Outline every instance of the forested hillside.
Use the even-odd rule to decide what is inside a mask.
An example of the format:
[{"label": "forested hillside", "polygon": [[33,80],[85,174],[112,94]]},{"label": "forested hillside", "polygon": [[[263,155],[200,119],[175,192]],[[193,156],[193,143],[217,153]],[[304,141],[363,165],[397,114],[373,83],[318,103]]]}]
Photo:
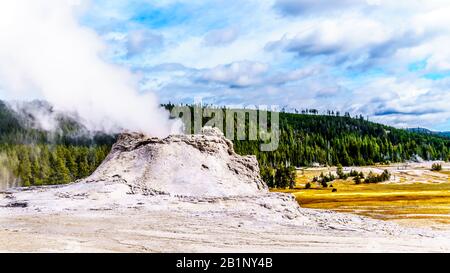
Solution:
[{"label": "forested hillside", "polygon": [[362,118],[355,118],[335,116],[302,115],[286,113],[280,113],[281,136],[279,149],[273,152],[259,152],[257,143],[242,141],[236,142],[237,151],[243,154],[249,153],[256,154],[260,163],[262,176],[269,185],[285,187],[286,183],[280,185],[276,177],[279,170],[286,173],[285,168],[291,166],[310,166],[315,163],[326,165],[336,165],[341,164],[345,166],[360,165],[370,165],[376,163],[402,162],[408,160],[421,158],[425,160],[443,160],[448,161],[450,157],[450,139],[442,137],[411,132],[366,121]]},{"label": "forested hillside", "polygon": [[281,165],[308,166],[314,163],[326,165],[336,165],[341,164],[345,166],[360,165],[368,165],[383,162],[401,162],[417,156],[427,160],[450,160],[450,139],[443,137],[412,132],[366,121],[361,117],[352,119],[349,115],[343,116],[319,115],[307,115],[287,113],[280,113],[280,124],[281,132],[279,149],[275,152],[259,153],[257,143],[245,141],[236,141],[236,148],[243,153],[256,153],[262,165]]},{"label": "forested hillside", "polygon": [[[329,111],[327,115],[319,115],[317,110],[311,110],[297,111],[302,114],[292,113],[280,113],[280,141],[279,148],[272,152],[261,152],[259,148],[260,141],[234,141],[236,151],[241,154],[255,154],[260,164],[262,176],[270,186],[281,181],[288,181],[282,177],[289,176],[289,168],[300,166],[310,166],[314,164],[351,166],[356,165],[368,165],[376,163],[402,162],[408,160],[421,158],[425,160],[443,160],[448,161],[450,157],[450,139],[445,137],[402,130],[368,121],[361,117],[352,118],[348,112],[343,115]],[[285,182],[282,182],[280,186],[286,186]],[[174,105],[167,105],[168,110]],[[207,123],[207,118],[202,121]]]},{"label": "forested hillside", "polygon": [[420,128],[420,127],[418,128],[408,128],[407,130],[411,132],[414,132],[424,134],[435,135],[450,138],[450,132],[448,131],[445,132],[433,131],[430,130],[425,128]]},{"label": "forested hillside", "polygon": [[[352,119],[348,113],[343,116],[331,112],[327,115],[318,115],[318,110],[307,110],[302,114],[280,113],[280,139],[279,148],[272,152],[261,152],[259,148],[260,141],[234,141],[236,151],[241,154],[255,154],[260,164],[262,176],[270,186],[286,186],[272,183],[285,183],[285,177],[289,175],[289,169],[295,166],[310,166],[314,164],[351,166],[356,165],[366,165],[383,162],[400,162],[420,157],[426,160],[450,160],[450,138],[404,130],[370,122],[360,117]],[[30,126],[33,122],[33,116],[28,113],[16,114],[0,101],[0,183],[7,183],[11,185],[40,185],[66,183],[89,175],[104,159],[116,137],[103,134],[87,134],[76,121],[64,116],[58,118],[58,129],[50,133]],[[52,108],[43,102],[37,107],[45,107],[51,112]],[[175,105],[165,105],[170,110]],[[202,122],[207,123],[206,117]]]},{"label": "forested hillside", "polygon": [[[33,116],[12,111],[6,104],[0,101],[0,187],[11,186],[20,186],[61,184],[70,182],[88,176],[101,163],[108,153],[111,145],[114,141],[114,137],[103,134],[87,135],[79,131],[83,128],[74,121],[62,116],[60,117],[57,130],[50,133],[30,126],[33,121]],[[44,104],[38,106],[44,107]]]}]

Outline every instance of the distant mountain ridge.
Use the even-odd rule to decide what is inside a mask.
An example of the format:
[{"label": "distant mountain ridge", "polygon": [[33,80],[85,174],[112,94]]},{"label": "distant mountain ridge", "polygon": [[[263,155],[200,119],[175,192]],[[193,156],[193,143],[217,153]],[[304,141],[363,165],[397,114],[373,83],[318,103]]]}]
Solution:
[{"label": "distant mountain ridge", "polygon": [[437,131],[430,130],[426,128],[417,127],[419,128],[410,128],[406,129],[407,131],[424,134],[431,135],[435,135],[439,136],[446,137],[450,138],[450,131],[443,131],[445,132]]},{"label": "distant mountain ridge", "polygon": [[52,105],[45,101],[13,102],[11,103],[0,100],[0,144],[28,144],[32,143],[37,144],[50,143],[57,144],[92,145],[96,144],[113,145],[116,136],[97,131],[90,131],[78,121],[76,116],[72,114],[55,111]]}]

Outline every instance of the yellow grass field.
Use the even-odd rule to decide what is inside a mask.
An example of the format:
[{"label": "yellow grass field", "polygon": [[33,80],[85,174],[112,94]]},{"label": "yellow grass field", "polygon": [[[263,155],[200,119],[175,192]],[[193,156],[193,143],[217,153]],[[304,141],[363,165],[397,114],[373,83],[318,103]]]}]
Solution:
[{"label": "yellow grass field", "polygon": [[[428,166],[420,165],[409,166],[405,168],[398,166],[380,166],[360,168],[353,168],[366,174],[370,171],[381,171],[387,168],[393,175],[392,181],[378,184],[366,184],[356,185],[350,177],[347,181],[337,180],[332,183],[332,188],[322,188],[319,184],[312,183],[312,189],[305,189],[305,184],[311,181],[314,176],[318,176],[322,172],[326,173],[335,171],[335,169],[322,168],[308,169],[298,171],[295,190],[275,190],[294,194],[302,207],[318,209],[328,209],[343,212],[358,214],[378,219],[393,221],[410,226],[426,226],[438,229],[450,229],[450,172],[447,168],[438,173],[429,171]],[[333,188],[338,191],[332,193]]]}]

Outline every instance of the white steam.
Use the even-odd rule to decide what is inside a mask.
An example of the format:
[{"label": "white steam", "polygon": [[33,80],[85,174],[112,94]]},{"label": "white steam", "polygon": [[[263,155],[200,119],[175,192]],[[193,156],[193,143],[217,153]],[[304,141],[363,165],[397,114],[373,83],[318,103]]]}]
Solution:
[{"label": "white steam", "polygon": [[142,132],[161,137],[178,130],[169,117],[169,113],[160,108],[157,98],[151,93],[138,93],[138,79],[126,69],[105,62],[102,57],[105,47],[99,36],[93,31],[78,24],[76,13],[84,1],[79,2],[64,0],[0,0],[0,99],[13,100],[45,99],[55,106],[56,111],[76,112],[88,129],[115,132],[123,129]]}]

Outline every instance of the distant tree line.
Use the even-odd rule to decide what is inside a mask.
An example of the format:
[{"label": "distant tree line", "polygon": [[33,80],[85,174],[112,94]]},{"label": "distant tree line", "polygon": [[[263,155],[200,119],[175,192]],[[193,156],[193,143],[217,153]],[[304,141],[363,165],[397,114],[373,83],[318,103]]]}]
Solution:
[{"label": "distant tree line", "polygon": [[[342,115],[338,112],[328,111],[326,115],[320,115],[316,109],[306,109],[294,113],[280,112],[280,144],[278,150],[271,152],[261,152],[259,148],[261,141],[233,140],[237,154],[253,154],[257,156],[263,179],[271,186],[278,187],[289,186],[290,183],[274,182],[275,173],[290,175],[283,169],[295,166],[311,166],[316,164],[332,166],[342,165],[347,166],[358,166],[371,165],[377,163],[388,163],[403,162],[410,159],[420,157],[426,160],[450,160],[450,138],[413,132],[371,122],[361,116],[351,117],[349,113]],[[176,105],[169,104],[164,106],[170,110]],[[248,118],[244,127],[248,129]],[[207,122],[209,118],[204,118],[203,123]],[[283,178],[282,181],[288,181],[290,178]],[[225,108],[218,108],[223,110],[226,117]],[[189,106],[193,111],[193,106]]]},{"label": "distant tree line", "polygon": [[255,154],[258,158],[264,179],[268,180],[265,168],[279,168],[283,166],[312,166],[316,164],[327,166],[335,166],[340,164],[344,166],[363,166],[378,163],[395,163],[402,162],[419,157],[425,160],[439,160],[450,161],[450,139],[448,138],[411,132],[370,122],[361,118],[355,118],[335,116],[316,116],[286,113],[280,113],[280,145],[277,151],[269,152],[261,152],[258,148],[259,143],[255,141],[234,141],[236,151],[241,154]]},{"label": "distant tree line", "polygon": [[[363,172],[359,172],[355,170],[351,170],[350,172],[346,173],[344,171],[342,165],[338,164],[336,174],[335,176],[331,171],[326,175],[322,172],[320,176],[314,177],[311,182],[316,183],[320,185],[324,188],[328,187],[330,182],[333,182],[338,179],[345,180],[349,180],[347,179],[352,178],[356,185],[363,183],[369,184],[374,183],[379,183],[391,180],[391,175],[389,171],[385,170],[380,174],[378,175],[370,171],[366,178]],[[305,188],[309,189],[311,187],[311,183],[307,183]]]},{"label": "distant tree line", "polygon": [[268,186],[272,188],[285,188],[287,187],[294,188],[295,184],[296,176],[296,169],[291,166],[288,167],[281,165],[276,168],[269,166],[261,168],[261,176]]},{"label": "distant tree line", "polygon": [[61,119],[58,128],[53,132],[48,132],[27,126],[26,121],[22,120],[0,100],[0,183],[9,185],[30,186],[65,184],[88,176],[95,170],[108,154],[111,146],[115,140],[115,136],[98,133],[89,135],[81,131],[81,126],[71,119]]},{"label": "distant tree line", "polygon": [[84,146],[60,145],[52,146],[45,144],[28,145],[30,144],[21,145],[17,144],[9,145],[0,145],[0,152],[3,156],[1,161],[2,167],[0,170],[0,180],[10,179],[3,183],[18,184],[24,186],[33,186],[63,184],[67,183],[89,176],[98,166],[108,154],[110,147],[105,145],[89,147]]}]

